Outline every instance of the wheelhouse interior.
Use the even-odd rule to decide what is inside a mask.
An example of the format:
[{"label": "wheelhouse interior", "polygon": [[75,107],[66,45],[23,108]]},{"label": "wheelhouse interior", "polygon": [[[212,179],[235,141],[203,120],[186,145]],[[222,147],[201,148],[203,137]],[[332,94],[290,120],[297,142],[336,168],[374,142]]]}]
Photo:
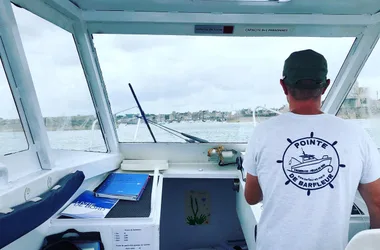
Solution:
[{"label": "wheelhouse interior", "polygon": [[[0,233],[0,248],[7,250],[20,249],[40,249],[46,236],[70,229],[100,232],[105,249],[124,249],[118,237],[129,230],[129,240],[120,240],[126,244],[141,244],[141,249],[231,249],[234,245],[246,249],[255,249],[255,228],[263,208],[260,204],[249,207],[244,198],[244,171],[236,162],[236,157],[244,154],[246,144],[257,123],[289,110],[279,83],[284,60],[293,51],[310,48],[322,53],[328,61],[331,84],[323,98],[323,111],[362,125],[380,148],[380,74],[378,68],[380,61],[380,2],[376,0],[357,1],[267,0],[129,0],[0,0],[0,6],[0,133],[0,232],[7,232],[6,238]],[[123,171],[148,173],[153,177],[143,202],[117,206],[103,219],[73,219],[61,217],[61,212],[85,190],[94,190],[104,181],[109,173]],[[368,211],[361,197],[357,193],[350,221],[350,237],[369,227]],[[52,196],[49,209],[27,210]],[[206,211],[204,219],[200,223],[190,220],[199,210]],[[220,164],[216,153],[222,147],[227,151],[224,155],[225,164]],[[192,197],[198,197],[203,208],[194,205]]]}]

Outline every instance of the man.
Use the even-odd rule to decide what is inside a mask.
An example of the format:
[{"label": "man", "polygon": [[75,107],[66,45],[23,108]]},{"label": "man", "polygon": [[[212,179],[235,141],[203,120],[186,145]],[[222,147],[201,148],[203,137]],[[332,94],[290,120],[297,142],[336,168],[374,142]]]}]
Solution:
[{"label": "man", "polygon": [[255,127],[254,131],[248,143],[242,167],[247,171],[245,194],[246,201],[252,205],[262,201],[263,205],[263,212],[257,228],[257,250],[263,250],[328,250],[344,250],[348,240],[349,220],[355,195],[358,188],[369,210],[371,228],[380,228],[380,157],[376,146],[365,131],[351,122],[332,115],[324,114],[321,110],[321,97],[331,81],[327,78],[327,62],[322,55],[312,50],[305,50],[292,53],[284,63],[283,78],[280,82],[289,103],[289,112],[268,120]]}]

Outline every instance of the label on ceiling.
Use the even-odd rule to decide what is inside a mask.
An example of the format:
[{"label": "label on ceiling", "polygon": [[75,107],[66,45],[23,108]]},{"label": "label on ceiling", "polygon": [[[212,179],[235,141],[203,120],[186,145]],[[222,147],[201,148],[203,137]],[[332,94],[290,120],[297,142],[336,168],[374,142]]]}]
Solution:
[{"label": "label on ceiling", "polygon": [[194,32],[194,33],[199,34],[233,34],[234,26],[215,25],[195,25]]},{"label": "label on ceiling", "polygon": [[249,28],[250,27],[246,28],[245,27],[244,31],[250,33],[285,33],[289,32],[289,29],[287,28],[280,28],[282,27],[274,28],[263,28],[255,27]]}]

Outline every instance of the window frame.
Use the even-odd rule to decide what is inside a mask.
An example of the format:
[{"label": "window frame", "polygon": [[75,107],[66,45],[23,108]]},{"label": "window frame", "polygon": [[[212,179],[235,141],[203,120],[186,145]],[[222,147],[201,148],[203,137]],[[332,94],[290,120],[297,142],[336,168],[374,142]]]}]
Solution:
[{"label": "window frame", "polygon": [[31,150],[31,145],[33,145],[34,141],[30,131],[28,122],[26,116],[22,107],[23,107],[22,101],[20,96],[18,90],[16,82],[14,78],[14,74],[10,65],[8,57],[6,53],[2,38],[0,33],[0,59],[4,72],[10,92],[12,96],[13,100],[23,132],[27,148],[22,150],[17,151],[4,154],[2,156],[7,156]]},{"label": "window frame", "polygon": [[[84,98],[90,100],[91,103],[88,103],[92,106],[91,114],[95,119],[99,125],[99,130],[101,134],[101,137],[103,141],[99,147],[94,147],[92,144],[95,141],[92,139],[98,137],[93,133],[98,130],[92,130],[91,128],[88,130],[91,134],[88,141],[86,143],[91,143],[91,147],[80,147],[77,149],[74,147],[55,147],[55,142],[59,142],[61,141],[56,141],[50,136],[48,132],[50,132],[46,126],[43,128],[45,129],[50,146],[50,150],[62,150],[79,152],[102,153],[110,153],[110,147],[109,147],[103,124],[100,118],[99,113],[93,93],[89,82],[87,73],[84,68],[82,60],[81,55],[78,50],[78,44],[76,40],[73,32],[62,28],[61,26],[57,25],[30,11],[26,9],[20,11],[26,12],[30,15],[37,19],[41,22],[49,23],[54,29],[62,31],[69,39],[73,49],[72,53],[77,57],[79,65],[74,65],[79,67],[84,80],[85,88],[87,93],[84,96],[83,94]],[[28,55],[29,55],[25,45],[25,39],[23,39],[20,28],[20,13],[17,15],[13,8],[17,8],[16,5],[12,5],[16,23],[20,34],[20,38],[24,51],[26,58],[27,63],[31,64]],[[39,81],[33,78],[34,74],[33,70],[29,66],[29,71],[31,72],[31,76],[36,93],[36,97],[39,103],[41,111],[42,118],[45,118],[41,108],[41,95],[39,95],[38,88],[37,86]],[[70,120],[76,116],[71,114]],[[93,149],[95,148],[101,148],[99,149]]]},{"label": "window frame", "polygon": [[[347,99],[352,90],[355,86],[355,83],[358,82],[358,78],[359,80],[361,74],[365,68],[369,61],[373,56],[377,56],[374,53],[375,49],[379,46],[379,51],[380,49],[380,35],[379,33],[377,39],[370,48],[370,52],[366,57],[365,61],[363,61],[355,75],[352,79],[352,82],[349,84],[351,85],[348,89],[337,107],[338,107],[334,113],[335,116],[338,116],[339,112],[341,111],[342,107]],[[355,46],[350,50],[356,50],[357,46],[355,42],[353,46]],[[380,150],[380,145],[379,145],[374,141],[378,150]],[[368,120],[372,118],[370,117],[366,118],[362,119],[364,120]],[[363,100],[361,99],[357,99],[361,102]],[[348,60],[350,56],[348,56],[346,60]],[[367,100],[365,100],[366,104],[368,104]],[[357,39],[359,43],[359,39],[357,38]],[[350,119],[345,119],[348,120],[352,120]],[[351,57],[351,52],[350,55]],[[341,118],[344,119],[346,118]],[[354,120],[356,119],[351,119]]]},{"label": "window frame", "polygon": [[[352,80],[351,86],[350,87],[346,93],[345,92],[344,96],[340,102],[336,111],[334,114],[335,116],[338,115],[338,114],[347,98],[358,79],[363,70],[366,66],[369,60],[375,54],[373,53],[377,46],[380,46],[380,33],[379,36],[377,40],[373,45],[371,49],[371,52],[368,54],[366,59],[362,64],[359,70],[355,75],[355,76]],[[347,61],[350,58],[346,58]],[[380,149],[380,146],[377,147]],[[356,45],[355,48],[356,50]],[[339,71],[339,73],[338,76],[340,73]],[[345,62],[346,64],[346,61]]]},{"label": "window frame", "polygon": [[[111,153],[111,151],[109,143],[107,139],[105,128],[103,124],[103,122],[100,116],[95,95],[93,90],[91,84],[88,74],[86,70],[80,50],[79,42],[76,38],[75,34],[71,32],[72,38],[72,40],[74,43],[77,55],[80,62],[83,73],[84,74],[87,86],[90,96],[94,109],[97,123],[98,123],[102,136],[106,150],[104,152],[94,151],[85,151],[83,152],[104,153]],[[112,116],[112,113],[111,108],[103,79],[102,71],[101,70],[100,65],[97,59],[97,55],[96,50],[94,51],[90,51],[93,53],[95,62],[96,63],[96,67],[99,73],[99,77],[103,86],[102,90],[107,98],[108,108]],[[115,133],[117,137],[117,135],[116,128],[114,126]],[[76,151],[81,151],[79,150],[73,150]]]}]

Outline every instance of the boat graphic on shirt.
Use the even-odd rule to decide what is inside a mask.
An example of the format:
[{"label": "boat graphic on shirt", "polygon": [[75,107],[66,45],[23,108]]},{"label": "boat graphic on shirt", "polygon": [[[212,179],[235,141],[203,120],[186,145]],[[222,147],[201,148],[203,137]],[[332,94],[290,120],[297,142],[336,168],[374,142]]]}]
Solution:
[{"label": "boat graphic on shirt", "polygon": [[312,174],[317,173],[324,169],[324,168],[328,167],[328,172],[331,173],[333,169],[334,168],[330,165],[333,158],[327,155],[324,155],[319,159],[315,157],[315,155],[310,154],[306,154],[302,148],[302,150],[303,155],[298,156],[302,159],[300,160],[299,160],[293,157],[290,159],[289,163],[290,169],[288,170],[295,173],[306,174]]},{"label": "boat graphic on shirt", "polygon": [[342,164],[336,147],[339,141],[334,141],[330,142],[314,135],[312,131],[309,136],[303,137],[294,140],[290,138],[286,139],[289,144],[284,151],[282,158],[275,161],[281,165],[286,178],[285,185],[289,185],[290,183],[299,188],[307,191],[307,195],[310,196],[312,190],[317,190],[325,188],[327,186],[334,188],[333,182],[338,174],[340,168],[346,168],[345,164]]}]

